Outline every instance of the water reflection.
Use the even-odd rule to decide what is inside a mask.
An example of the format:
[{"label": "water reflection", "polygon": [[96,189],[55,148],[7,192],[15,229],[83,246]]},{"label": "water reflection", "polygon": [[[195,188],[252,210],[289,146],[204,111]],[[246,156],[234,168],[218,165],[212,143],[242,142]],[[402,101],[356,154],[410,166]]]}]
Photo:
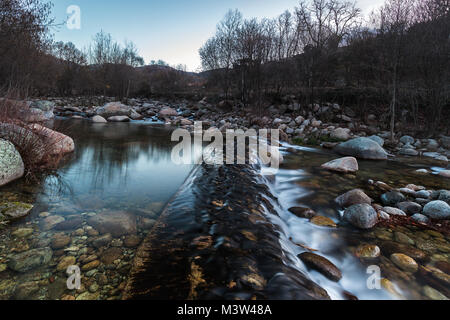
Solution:
[{"label": "water reflection", "polygon": [[72,158],[58,173],[61,180],[70,187],[71,195],[82,199],[86,195],[92,198],[114,198],[118,200],[126,198],[130,201],[137,201],[143,199],[158,201],[167,201],[170,196],[184,180],[192,167],[187,165],[174,165],[171,161],[171,151],[174,144],[170,142],[170,129],[163,126],[151,126],[144,124],[128,123],[96,124],[80,121],[62,131],[75,139],[76,151]]}]

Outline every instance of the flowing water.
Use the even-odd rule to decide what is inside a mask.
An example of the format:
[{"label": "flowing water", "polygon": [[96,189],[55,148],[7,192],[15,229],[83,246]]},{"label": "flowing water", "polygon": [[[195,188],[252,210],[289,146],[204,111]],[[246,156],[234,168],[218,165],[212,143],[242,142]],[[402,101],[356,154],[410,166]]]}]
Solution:
[{"label": "flowing water", "polygon": [[[116,299],[121,297],[138,244],[148,235],[165,206],[187,178],[194,167],[189,165],[174,165],[171,161],[172,144],[170,140],[171,128],[142,122],[97,124],[82,121],[62,120],[62,131],[75,139],[76,151],[57,172],[57,176],[50,176],[37,183],[26,183],[22,180],[0,189],[0,201],[19,201],[33,203],[35,207],[29,217],[0,230],[0,299],[58,299],[72,294],[80,299]],[[261,183],[266,184],[279,201],[273,201],[277,214],[270,214],[269,220],[278,227],[283,255],[289,255],[290,267],[298,269],[324,288],[332,299],[346,299],[350,293],[361,299],[416,299],[427,298],[423,292],[426,285],[437,287],[429,278],[404,272],[393,266],[386,254],[374,261],[359,260],[353,253],[359,244],[376,244],[381,246],[388,242],[395,242],[395,233],[400,231],[412,240],[411,247],[422,249],[426,253],[425,263],[449,262],[450,253],[448,236],[423,230],[415,226],[381,227],[366,232],[358,231],[339,222],[343,211],[333,201],[338,195],[355,188],[362,188],[375,200],[380,193],[367,184],[369,179],[385,182],[395,187],[403,187],[411,182],[433,189],[449,189],[448,183],[444,178],[432,175],[423,176],[413,172],[420,168],[443,169],[432,163],[409,162],[405,160],[384,162],[361,161],[358,175],[340,175],[321,170],[320,165],[336,157],[328,151],[289,146],[285,151],[285,162],[275,175],[267,175],[267,170],[262,169]],[[296,256],[305,251],[305,247],[314,249],[341,269],[344,278],[338,283],[332,282],[317,272],[307,268]],[[34,268],[14,271],[6,267],[12,259],[27,259],[26,252],[40,249],[52,247],[50,261]],[[339,224],[337,228],[318,227],[289,213],[288,208],[299,205],[309,207]],[[369,289],[367,268],[370,264],[380,266],[383,278],[389,279],[395,286],[396,295],[382,289]],[[84,266],[82,288],[76,293],[66,288],[65,266],[73,261]],[[108,223],[92,228],[97,218],[113,213],[120,223]],[[190,187],[189,181],[183,186]]]}]

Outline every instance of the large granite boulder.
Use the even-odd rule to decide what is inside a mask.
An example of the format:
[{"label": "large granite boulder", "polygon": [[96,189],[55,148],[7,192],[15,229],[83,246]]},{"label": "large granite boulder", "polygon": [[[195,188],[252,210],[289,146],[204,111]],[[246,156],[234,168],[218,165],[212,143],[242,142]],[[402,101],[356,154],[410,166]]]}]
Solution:
[{"label": "large granite boulder", "polygon": [[368,138],[360,137],[362,138],[356,138],[340,144],[335,147],[335,151],[343,155],[349,156],[353,156],[357,158],[375,160],[386,160],[388,155],[386,151],[376,142]]},{"label": "large granite boulder", "polygon": [[63,134],[42,126],[38,124],[32,124],[31,128],[43,141],[44,146],[45,150],[44,151],[49,153],[52,155],[58,155],[70,153],[75,150],[75,145],[73,139]]},{"label": "large granite boulder", "polygon": [[30,104],[29,112],[24,113],[23,120],[30,123],[39,122],[43,122],[48,121],[54,119],[54,112],[55,104],[50,101],[41,100],[39,101],[35,101]]},{"label": "large granite boulder", "polygon": [[6,184],[23,176],[24,174],[24,164],[21,157],[19,153],[11,142],[1,139],[0,140],[0,186],[6,185]]},{"label": "large granite boulder", "polygon": [[132,113],[133,109],[129,106],[123,105],[122,103],[118,102],[111,102],[101,107],[96,110],[96,114],[106,119],[116,116],[125,116],[130,117]]}]

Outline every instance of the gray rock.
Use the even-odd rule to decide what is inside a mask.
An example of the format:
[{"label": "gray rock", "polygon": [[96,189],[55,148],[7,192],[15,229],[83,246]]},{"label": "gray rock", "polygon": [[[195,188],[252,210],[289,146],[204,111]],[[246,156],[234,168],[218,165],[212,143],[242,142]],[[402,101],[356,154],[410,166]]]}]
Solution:
[{"label": "gray rock", "polygon": [[372,199],[364,193],[364,191],[360,189],[354,189],[336,198],[335,201],[337,203],[342,207],[349,207],[356,204],[370,204],[372,203]]},{"label": "gray rock", "polygon": [[429,199],[431,196],[430,192],[425,190],[421,190],[417,192],[416,193],[416,197],[425,199]]},{"label": "gray rock", "polygon": [[116,237],[124,235],[136,233],[136,218],[132,215],[126,212],[117,211],[115,212],[104,212],[96,215],[88,219],[88,224],[93,227],[102,234],[106,234],[109,233]]},{"label": "gray rock", "polygon": [[406,216],[406,213],[403,211],[399,209],[391,207],[384,207],[383,210],[390,215],[402,216]]},{"label": "gray rock", "polygon": [[361,229],[369,229],[375,226],[378,221],[378,217],[377,213],[371,205],[367,204],[356,204],[347,209],[344,213],[344,219],[352,224],[352,225]]},{"label": "gray rock", "polygon": [[401,202],[397,203],[397,207],[401,210],[411,215],[413,214],[420,213],[422,210],[422,206],[419,204],[414,202],[408,201],[404,201],[406,202]]},{"label": "gray rock", "polygon": [[343,141],[346,141],[350,139],[351,138],[350,133],[351,132],[350,129],[346,128],[338,128],[334,130],[333,130],[330,135],[331,138]]},{"label": "gray rock", "polygon": [[6,202],[4,203],[0,203],[0,217],[2,216],[7,219],[10,220],[14,220],[22,218],[26,216],[30,213],[33,208],[33,205],[19,202]]},{"label": "gray rock", "polygon": [[429,219],[429,218],[424,215],[423,215],[419,213],[412,215],[411,217],[413,220],[419,223],[426,223],[424,224],[428,223]]},{"label": "gray rock", "polygon": [[428,143],[426,148],[429,150],[433,151],[437,151],[439,148],[439,143],[434,139],[428,139]]},{"label": "gray rock", "polygon": [[383,147],[385,142],[384,139],[376,135],[373,135],[367,138],[370,139],[374,141],[380,145],[382,147]]},{"label": "gray rock", "polygon": [[91,122],[98,123],[107,123],[107,120],[101,116],[99,115],[95,115],[91,120],[93,121]]},{"label": "gray rock", "polygon": [[111,102],[101,107],[96,110],[97,115],[99,115],[106,119],[115,116],[125,116],[129,117],[130,116],[132,112],[132,108],[128,106],[124,105],[119,102]]},{"label": "gray rock", "polygon": [[303,262],[307,266],[318,271],[324,275],[331,280],[337,282],[341,280],[342,276],[342,272],[331,262],[327,259],[319,255],[309,252],[305,252],[298,256]]},{"label": "gray rock", "polygon": [[401,193],[396,191],[393,191],[386,193],[381,196],[381,200],[384,206],[395,206],[398,202],[402,202],[406,201],[406,200],[405,196]]},{"label": "gray rock", "polygon": [[357,172],[359,169],[358,163],[356,158],[352,157],[345,157],[328,162],[322,165],[322,168],[333,171],[346,173],[350,173]]},{"label": "gray rock", "polygon": [[399,150],[399,154],[403,155],[412,156],[418,156],[419,154],[419,152],[418,151],[411,148],[406,148],[404,147]]},{"label": "gray rock", "polygon": [[439,196],[438,200],[444,201],[450,204],[450,191],[448,190],[442,190],[439,192]]},{"label": "gray rock", "polygon": [[335,151],[342,155],[353,156],[357,158],[365,159],[380,160],[387,160],[387,153],[379,144],[372,140],[367,138],[361,137],[340,144],[336,146]]},{"label": "gray rock", "polygon": [[405,135],[407,136],[404,136],[400,138],[400,142],[404,144],[413,144],[415,140],[413,137],[409,136]]},{"label": "gray rock", "polygon": [[178,113],[175,109],[168,107],[164,107],[159,113],[160,116],[162,117],[166,117],[177,116],[178,114]]},{"label": "gray rock", "polygon": [[22,177],[24,174],[24,164],[21,157],[19,153],[11,142],[4,140],[0,139],[0,186],[5,185],[17,179]]},{"label": "gray rock", "polygon": [[436,160],[441,161],[448,162],[448,158],[447,157],[436,152],[426,152],[422,154],[424,155],[422,156],[432,158]]},{"label": "gray rock", "polygon": [[50,110],[52,113],[55,107],[55,103],[54,103],[50,101],[43,100],[40,100],[32,102],[30,107],[33,108],[41,110],[45,112],[49,112]]},{"label": "gray rock", "polygon": [[113,117],[109,117],[108,120],[110,122],[129,122],[130,120],[131,119],[127,116],[111,116]]},{"label": "gray rock", "polygon": [[295,121],[298,125],[300,125],[305,121],[304,117],[300,116],[296,118]]},{"label": "gray rock", "polygon": [[49,263],[52,257],[52,250],[49,248],[45,248],[41,249],[34,249],[11,256],[10,260],[8,265],[10,269],[14,270],[14,271],[23,273],[47,264]]},{"label": "gray rock", "polygon": [[430,203],[426,204],[423,210],[423,214],[429,217],[429,218],[441,220],[446,220],[450,219],[450,206],[446,202],[439,200],[435,200],[437,201],[428,202]]}]

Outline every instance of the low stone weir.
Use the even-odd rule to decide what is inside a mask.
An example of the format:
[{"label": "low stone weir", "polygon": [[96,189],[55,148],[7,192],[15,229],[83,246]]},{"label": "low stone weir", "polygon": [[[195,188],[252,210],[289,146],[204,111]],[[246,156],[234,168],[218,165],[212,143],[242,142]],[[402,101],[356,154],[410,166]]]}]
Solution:
[{"label": "low stone weir", "polygon": [[134,260],[129,279],[123,298],[128,299],[286,299],[329,299],[327,292],[312,281],[300,271],[291,267],[280,245],[279,238],[279,230],[268,219],[266,213],[277,214],[268,199],[274,199],[266,186],[258,183],[257,172],[253,167],[245,165],[211,166],[204,164],[196,168],[179,191],[168,204],[152,231],[140,246]]}]

